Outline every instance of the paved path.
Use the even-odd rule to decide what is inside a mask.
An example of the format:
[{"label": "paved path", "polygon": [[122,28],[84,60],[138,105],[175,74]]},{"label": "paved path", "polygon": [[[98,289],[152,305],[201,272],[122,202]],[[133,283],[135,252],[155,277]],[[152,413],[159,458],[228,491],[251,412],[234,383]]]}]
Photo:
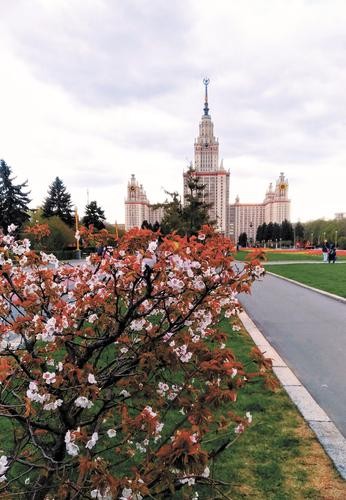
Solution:
[{"label": "paved path", "polygon": [[269,342],[277,351],[345,437],[346,437],[346,304],[267,274],[263,281],[255,282],[252,288],[252,295],[240,294],[240,300],[248,314]]}]

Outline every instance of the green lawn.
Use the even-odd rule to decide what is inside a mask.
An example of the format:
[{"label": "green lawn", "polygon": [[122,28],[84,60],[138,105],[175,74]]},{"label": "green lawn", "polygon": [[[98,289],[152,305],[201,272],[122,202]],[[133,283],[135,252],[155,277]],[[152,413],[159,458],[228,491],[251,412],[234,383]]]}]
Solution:
[{"label": "green lawn", "polygon": [[[226,484],[221,493],[217,487],[198,486],[199,500],[213,500],[225,498],[236,500],[245,498],[273,500],[346,498],[346,483],[341,480],[312,433],[282,388],[272,392],[264,386],[263,381],[249,383],[238,394],[238,400],[228,408],[243,416],[249,410],[253,417],[253,424],[234,444],[225,451],[212,468],[212,475]],[[248,371],[255,371],[256,367],[248,355],[254,343],[245,331],[234,332],[228,319],[220,323],[220,329],[228,335],[228,345],[234,352],[239,360],[243,362]],[[13,445],[10,440],[11,434],[11,426],[6,419],[0,418],[3,439],[1,445],[2,450],[10,455]],[[220,445],[228,437],[223,435],[224,431],[210,437],[215,438],[211,444],[215,446]],[[175,426],[177,415],[173,411],[165,427]],[[110,464],[109,469],[113,473],[111,462],[114,462],[114,450],[109,455]],[[170,497],[182,500],[181,491]],[[113,472],[125,473],[118,464]],[[190,493],[186,492],[185,499],[191,498]],[[226,432],[235,434],[232,428]],[[346,269],[346,266],[338,266]]]},{"label": "green lawn", "polygon": [[288,265],[282,265],[268,266],[268,270],[274,273],[300,282],[308,285],[346,298],[346,264],[341,265],[325,264],[320,265],[302,264],[290,264]]},{"label": "green lawn", "polygon": [[[215,464],[214,476],[230,484],[226,491],[226,497],[218,496],[216,490],[199,488],[199,498],[205,500],[212,498],[232,498],[233,500],[247,498],[262,500],[285,500],[302,498],[321,499],[335,490],[339,495],[331,498],[346,498],[346,484],[339,478],[319,444],[287,395],[281,387],[274,392],[269,391],[262,383],[252,383],[241,390],[234,410],[241,415],[250,410],[253,416],[253,423],[243,436],[230,447]],[[246,332],[237,333],[232,331],[228,321],[223,321],[222,326],[223,330],[229,333],[229,346],[250,371],[253,367],[248,355],[253,343]],[[327,474],[330,490],[323,490],[323,484],[319,484],[318,478]]]},{"label": "green lawn", "polygon": [[[313,261],[322,262],[322,254],[318,255],[305,254],[290,252],[285,253],[275,252],[266,252],[266,258],[268,262],[285,261]],[[244,261],[251,252],[242,250],[237,252],[235,257],[237,260]],[[346,260],[346,256],[338,256],[337,259],[340,260]]]}]

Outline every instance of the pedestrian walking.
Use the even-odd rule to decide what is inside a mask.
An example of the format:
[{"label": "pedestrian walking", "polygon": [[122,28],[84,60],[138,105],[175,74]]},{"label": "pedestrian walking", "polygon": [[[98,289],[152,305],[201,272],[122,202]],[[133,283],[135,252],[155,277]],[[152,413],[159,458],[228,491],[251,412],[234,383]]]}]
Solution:
[{"label": "pedestrian walking", "polygon": [[328,254],[328,263],[332,262],[334,264],[336,260],[336,249],[334,244],[331,244]]},{"label": "pedestrian walking", "polygon": [[330,248],[328,241],[326,240],[324,240],[322,244],[322,250],[323,262],[326,263],[328,262],[329,246]]}]

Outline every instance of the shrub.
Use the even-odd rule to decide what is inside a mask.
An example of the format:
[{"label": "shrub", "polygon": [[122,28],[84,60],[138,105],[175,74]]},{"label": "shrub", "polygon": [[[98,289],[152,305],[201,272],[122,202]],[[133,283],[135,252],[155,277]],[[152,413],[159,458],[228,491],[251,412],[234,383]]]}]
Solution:
[{"label": "shrub", "polygon": [[[2,427],[7,430],[1,443],[0,474],[0,494],[37,499],[59,498],[140,499],[144,497],[166,498],[182,488],[189,498],[197,498],[194,488],[199,482],[208,483],[209,464],[251,424],[251,414],[238,415],[228,407],[236,403],[237,393],[248,382],[259,376],[272,380],[266,369],[271,365],[256,348],[252,356],[259,366],[258,373],[247,373],[229,348],[224,347],[225,334],[216,327],[221,316],[232,317],[238,310],[237,293],[249,290],[253,279],[262,271],[257,262],[247,264],[240,274],[232,265],[232,248],[228,240],[204,227],[204,232],[188,239],[171,234],[157,242],[155,233],[145,230],[132,230],[123,237],[107,259],[94,254],[81,266],[60,265],[54,256],[30,252],[28,239],[17,243],[11,235],[2,237],[3,248],[0,252],[0,306],[2,321],[0,325],[0,399]],[[207,444],[208,438],[217,429],[221,437]],[[83,228],[83,239],[96,239]],[[109,238],[105,232],[100,237]]]}]

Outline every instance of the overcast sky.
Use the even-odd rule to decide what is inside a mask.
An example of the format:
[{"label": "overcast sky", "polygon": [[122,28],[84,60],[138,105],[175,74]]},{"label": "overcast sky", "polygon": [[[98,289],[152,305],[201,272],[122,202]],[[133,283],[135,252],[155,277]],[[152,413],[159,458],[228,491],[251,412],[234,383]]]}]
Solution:
[{"label": "overcast sky", "polygon": [[335,212],[346,212],[346,0],[175,0],[0,0],[0,156],[12,167],[19,183],[28,178],[33,207],[40,205],[47,193],[49,184],[59,175],[82,214],[88,197],[103,207],[110,222],[124,222],[124,201],[127,183],[132,172],[143,185],[151,202],[164,201],[164,189],[182,191],[182,171],[193,158],[193,147],[203,106],[203,76],[210,77],[209,94],[210,110],[225,167],[230,169],[230,196],[232,203],[238,194],[241,202],[262,202],[269,182],[274,182],[282,170],[288,178],[292,221],[304,221],[321,217],[333,218]]}]

